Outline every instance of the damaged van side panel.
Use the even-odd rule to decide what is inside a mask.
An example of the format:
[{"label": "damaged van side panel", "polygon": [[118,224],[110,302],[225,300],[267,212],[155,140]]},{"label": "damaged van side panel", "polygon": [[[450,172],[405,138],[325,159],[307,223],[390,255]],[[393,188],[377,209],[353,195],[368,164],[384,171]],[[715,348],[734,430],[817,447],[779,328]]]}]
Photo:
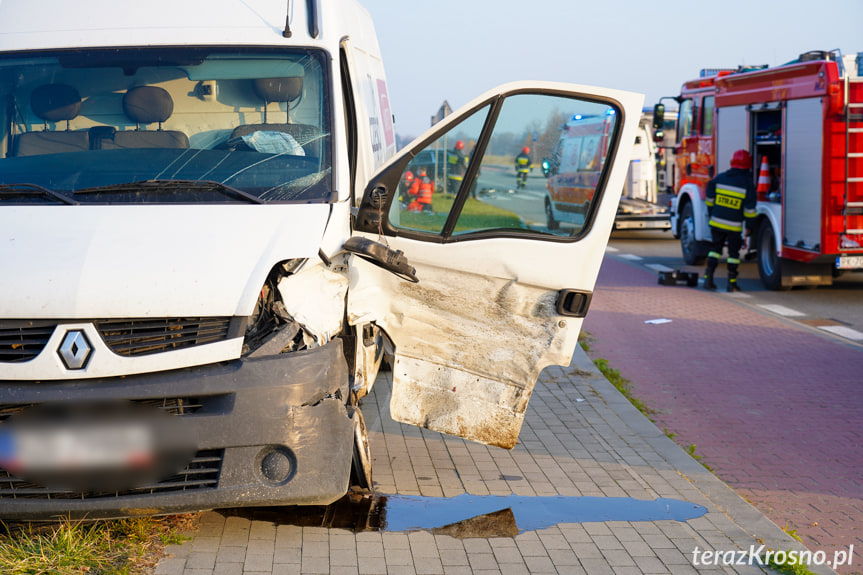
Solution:
[{"label": "damaged van side panel", "polygon": [[[578,334],[578,327],[561,321],[555,311],[556,291],[519,284],[516,280],[481,276],[428,265],[417,265],[420,283],[405,282],[355,257],[352,264],[365,273],[377,275],[376,282],[392,283],[398,295],[390,300],[388,310],[379,312],[378,323],[397,344],[393,371],[394,387],[390,408],[393,419],[491,445],[512,448],[515,444],[536,379],[543,368],[551,364],[568,364],[571,356],[570,338]],[[374,297],[371,290],[351,292],[352,311],[358,311],[360,304]],[[361,319],[355,314],[351,321]]]}]

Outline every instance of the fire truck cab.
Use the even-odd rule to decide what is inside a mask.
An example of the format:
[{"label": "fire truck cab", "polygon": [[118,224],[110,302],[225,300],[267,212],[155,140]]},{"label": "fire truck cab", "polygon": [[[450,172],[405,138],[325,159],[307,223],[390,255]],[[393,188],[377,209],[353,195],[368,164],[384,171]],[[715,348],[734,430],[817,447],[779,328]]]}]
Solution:
[{"label": "fire truck cab", "polygon": [[[704,188],[710,179],[729,167],[731,155],[740,148],[749,151],[753,158],[753,184],[758,183],[758,214],[749,248],[757,258],[760,278],[767,289],[784,289],[799,285],[830,285],[835,274],[848,269],[863,269],[863,82],[857,69],[861,58],[819,51],[809,52],[786,64],[772,68],[760,67],[732,70],[703,70],[700,78],[685,83],[678,98],[679,114],[675,155],[675,196],[672,202],[672,231],[680,240],[685,263],[698,265],[705,257],[710,236]],[[662,122],[663,106],[657,105],[654,122]]]}]

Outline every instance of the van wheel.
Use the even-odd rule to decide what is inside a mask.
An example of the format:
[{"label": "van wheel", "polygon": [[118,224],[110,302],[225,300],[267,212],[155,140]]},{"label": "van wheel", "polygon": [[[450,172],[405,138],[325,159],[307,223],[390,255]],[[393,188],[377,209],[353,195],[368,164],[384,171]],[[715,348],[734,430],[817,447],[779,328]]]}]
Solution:
[{"label": "van wheel", "polygon": [[557,230],[559,227],[559,223],[555,220],[550,200],[546,198],[545,203],[545,210],[547,221],[547,228],[550,230]]},{"label": "van wheel", "polygon": [[762,283],[767,290],[778,290],[787,289],[782,287],[782,260],[777,254],[777,249],[774,231],[770,222],[765,219],[763,223],[759,226],[757,238],[757,255],[759,275]]},{"label": "van wheel", "polygon": [[681,213],[680,228],[680,236],[682,255],[686,264],[691,265],[700,265],[704,260],[705,255],[702,243],[696,240],[694,219],[692,207],[690,203],[686,203]]},{"label": "van wheel", "polygon": [[372,463],[370,445],[362,411],[357,407],[348,407],[349,412],[353,410],[352,418],[354,421],[354,432],[353,453],[349,487],[355,486],[367,491],[373,491],[372,468]]}]

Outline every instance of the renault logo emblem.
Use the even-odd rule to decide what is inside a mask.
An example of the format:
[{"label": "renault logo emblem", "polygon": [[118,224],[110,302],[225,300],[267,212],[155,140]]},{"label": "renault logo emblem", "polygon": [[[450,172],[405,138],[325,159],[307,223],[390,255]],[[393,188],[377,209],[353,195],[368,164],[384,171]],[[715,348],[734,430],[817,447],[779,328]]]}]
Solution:
[{"label": "renault logo emblem", "polygon": [[92,351],[92,348],[83,331],[78,330],[68,331],[63,339],[58,352],[68,370],[74,370],[83,369],[86,365]]}]

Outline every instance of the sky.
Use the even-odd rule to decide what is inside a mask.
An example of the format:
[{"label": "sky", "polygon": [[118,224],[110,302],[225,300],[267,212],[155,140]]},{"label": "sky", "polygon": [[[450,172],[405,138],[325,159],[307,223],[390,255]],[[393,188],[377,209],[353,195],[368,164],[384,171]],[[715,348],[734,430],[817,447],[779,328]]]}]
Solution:
[{"label": "sky", "polygon": [[646,0],[437,0],[421,2],[414,0],[360,0],[373,17],[383,57],[396,131],[400,136],[417,136],[430,126],[430,118],[446,99],[454,110],[490,88],[514,80],[540,80],[570,82],[645,93],[645,106],[652,106],[662,96],[676,96],[682,83],[698,76],[700,69],[743,65],[780,65],[807,51],[840,49],[844,55],[863,52],[863,0],[718,0],[714,2],[657,3]]}]

